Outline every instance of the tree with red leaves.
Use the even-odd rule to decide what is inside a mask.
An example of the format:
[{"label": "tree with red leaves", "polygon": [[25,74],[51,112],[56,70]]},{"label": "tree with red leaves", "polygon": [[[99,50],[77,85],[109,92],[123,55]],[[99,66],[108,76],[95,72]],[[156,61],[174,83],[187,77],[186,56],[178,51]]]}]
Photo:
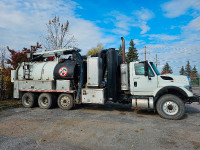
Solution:
[{"label": "tree with red leaves", "polygon": [[[4,56],[5,56],[5,53],[2,53],[2,54],[3,59],[1,59],[0,68],[1,66],[0,77],[0,82],[1,80],[0,89],[0,100],[6,99],[7,98],[11,98],[13,94],[13,83],[11,83],[11,70],[15,69],[17,68],[19,63],[29,61],[27,57],[27,53],[38,51],[36,50],[42,47],[41,46],[38,42],[36,46],[31,46],[30,49],[26,48],[24,48],[20,51],[18,51],[11,49],[8,46],[7,48],[10,53],[10,57],[6,59]],[[6,60],[8,65],[4,65],[4,61],[2,60]]]},{"label": "tree with red leaves", "polygon": [[28,61],[27,54],[28,53],[37,51],[37,49],[42,48],[40,44],[38,42],[36,46],[31,46],[31,48],[30,49],[26,48],[24,48],[20,51],[16,51],[12,49],[10,49],[7,45],[7,48],[10,53],[10,58],[7,59],[7,64],[10,64],[12,69],[16,69],[18,65],[18,63],[24,62]]}]

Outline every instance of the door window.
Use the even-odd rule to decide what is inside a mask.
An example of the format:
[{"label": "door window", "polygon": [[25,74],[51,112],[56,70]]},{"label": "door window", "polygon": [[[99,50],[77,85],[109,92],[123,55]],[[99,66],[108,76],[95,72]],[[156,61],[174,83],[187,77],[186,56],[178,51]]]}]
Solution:
[{"label": "door window", "polygon": [[[138,75],[144,75],[145,74],[144,63],[138,63],[136,64],[135,65],[135,74]],[[149,65],[148,70],[149,77],[154,77],[155,76],[151,68],[150,67]]]},{"label": "door window", "polygon": [[144,75],[145,71],[144,70],[144,63],[136,63],[135,66],[135,74],[138,75]]}]

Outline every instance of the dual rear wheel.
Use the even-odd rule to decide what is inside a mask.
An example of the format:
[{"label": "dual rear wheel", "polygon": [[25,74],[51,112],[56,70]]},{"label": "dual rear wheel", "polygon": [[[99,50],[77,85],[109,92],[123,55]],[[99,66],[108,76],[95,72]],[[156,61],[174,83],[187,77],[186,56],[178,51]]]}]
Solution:
[{"label": "dual rear wheel", "polygon": [[[57,102],[58,106],[62,109],[69,110],[73,107],[74,103],[73,104],[73,99],[72,95],[68,94],[60,94],[57,100]],[[41,93],[39,96],[38,100],[38,104],[40,108],[47,109],[51,108],[53,105],[54,99],[52,94],[50,93]],[[31,108],[35,106],[37,102],[37,99],[35,94],[28,92],[26,93],[24,93],[22,97],[22,102],[23,106],[27,108]]]}]

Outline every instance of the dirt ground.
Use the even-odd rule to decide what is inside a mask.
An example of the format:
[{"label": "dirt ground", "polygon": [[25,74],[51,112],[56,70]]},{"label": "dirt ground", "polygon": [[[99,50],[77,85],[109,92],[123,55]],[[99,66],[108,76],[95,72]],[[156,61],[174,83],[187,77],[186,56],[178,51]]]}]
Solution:
[{"label": "dirt ground", "polygon": [[131,109],[131,105],[107,104],[105,106],[91,105],[84,105],[78,106],[72,110],[67,111],[56,108],[47,110],[36,107],[31,109],[27,108],[14,108],[0,111],[0,150],[18,150],[55,149],[107,149],[111,150],[124,149],[142,150],[157,149],[161,150],[172,149],[182,149],[193,150],[200,149],[200,106],[197,102],[190,105],[186,105],[186,114],[182,120],[168,120],[160,118],[158,114],[156,113],[143,110],[138,111]]}]

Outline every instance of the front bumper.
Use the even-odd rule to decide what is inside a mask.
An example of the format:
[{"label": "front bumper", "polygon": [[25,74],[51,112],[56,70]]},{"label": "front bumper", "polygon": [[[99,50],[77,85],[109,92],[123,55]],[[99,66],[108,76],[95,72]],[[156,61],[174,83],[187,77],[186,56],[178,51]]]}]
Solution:
[{"label": "front bumper", "polygon": [[200,96],[195,95],[191,97],[188,97],[188,102],[192,102],[190,103],[195,102],[200,102]]}]

